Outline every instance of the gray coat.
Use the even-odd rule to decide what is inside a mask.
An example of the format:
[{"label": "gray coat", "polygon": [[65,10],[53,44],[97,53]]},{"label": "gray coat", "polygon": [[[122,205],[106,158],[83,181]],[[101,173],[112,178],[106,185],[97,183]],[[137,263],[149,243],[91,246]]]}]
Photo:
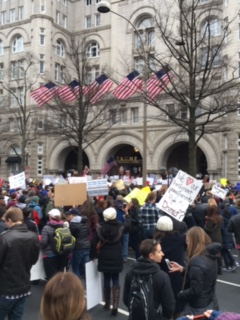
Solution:
[{"label": "gray coat", "polygon": [[51,220],[53,221],[49,221],[47,225],[43,227],[41,235],[40,246],[43,252],[43,257],[45,256],[50,257],[58,255],[52,251],[51,244],[52,241],[54,236],[55,229],[64,227],[63,226],[63,221],[59,221]]}]

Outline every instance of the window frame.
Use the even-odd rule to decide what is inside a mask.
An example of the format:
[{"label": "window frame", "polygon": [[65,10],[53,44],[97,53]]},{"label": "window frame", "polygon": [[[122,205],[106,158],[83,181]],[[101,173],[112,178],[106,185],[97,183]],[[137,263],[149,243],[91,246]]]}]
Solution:
[{"label": "window frame", "polygon": [[97,41],[93,41],[89,43],[86,50],[86,55],[88,59],[93,58],[98,58],[100,55],[100,47],[98,42]]},{"label": "window frame", "polygon": [[20,35],[19,35],[15,37],[12,42],[12,53],[16,53],[23,52],[24,50],[24,44],[23,37]]}]

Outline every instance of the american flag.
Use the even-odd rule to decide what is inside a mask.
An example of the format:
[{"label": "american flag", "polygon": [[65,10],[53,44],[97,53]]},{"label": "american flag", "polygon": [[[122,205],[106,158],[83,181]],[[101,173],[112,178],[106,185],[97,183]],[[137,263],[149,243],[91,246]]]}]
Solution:
[{"label": "american flag", "polygon": [[58,94],[59,98],[65,103],[67,103],[75,100],[77,97],[79,93],[79,82],[75,80],[73,80],[73,81],[59,89]]},{"label": "american flag", "polygon": [[142,90],[142,87],[143,83],[141,79],[138,79],[139,75],[140,74],[136,71],[133,71],[124,78],[121,81],[118,85],[113,91],[112,94],[119,99],[126,99],[130,97],[138,90]]},{"label": "american flag", "polygon": [[101,171],[101,173],[105,175],[106,174],[107,174],[112,167],[117,166],[117,164],[114,159],[113,156],[110,156],[110,157],[106,162]]},{"label": "american flag", "polygon": [[152,100],[163,91],[164,87],[166,87],[169,83],[173,75],[163,69],[161,69],[153,75],[147,80],[147,95],[148,99]]},{"label": "american flag", "polygon": [[113,84],[113,83],[106,75],[102,74],[100,77],[95,80],[96,84],[96,85],[92,91],[91,91],[92,93],[90,102],[93,104],[94,104],[105,94],[110,90]]},{"label": "american flag", "polygon": [[44,104],[49,102],[57,93],[59,88],[52,82],[48,82],[48,83],[34,90],[30,93],[30,95],[38,105],[39,106],[43,106]]},{"label": "american flag", "polygon": [[86,95],[89,99],[93,99],[94,97],[97,93],[100,88],[101,90],[101,86],[109,83],[108,82],[108,81],[104,84],[105,81],[109,79],[108,78],[106,75],[102,74],[102,75],[95,79],[94,81],[84,88],[83,93],[85,97]]}]

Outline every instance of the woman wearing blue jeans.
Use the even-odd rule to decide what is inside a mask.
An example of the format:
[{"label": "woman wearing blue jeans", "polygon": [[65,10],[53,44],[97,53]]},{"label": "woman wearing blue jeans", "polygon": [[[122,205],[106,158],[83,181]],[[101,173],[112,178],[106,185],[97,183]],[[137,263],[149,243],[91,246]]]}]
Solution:
[{"label": "woman wearing blue jeans", "polygon": [[112,292],[112,303],[113,307],[111,313],[113,315],[117,315],[120,292],[119,275],[123,268],[122,245],[121,239],[124,227],[122,223],[116,220],[116,210],[112,207],[111,207],[104,210],[103,213],[104,222],[99,226],[95,235],[91,243],[90,254],[90,259],[92,260],[98,257],[98,271],[103,272],[104,286],[104,298],[105,302],[104,309],[109,310],[111,303],[111,290]]}]

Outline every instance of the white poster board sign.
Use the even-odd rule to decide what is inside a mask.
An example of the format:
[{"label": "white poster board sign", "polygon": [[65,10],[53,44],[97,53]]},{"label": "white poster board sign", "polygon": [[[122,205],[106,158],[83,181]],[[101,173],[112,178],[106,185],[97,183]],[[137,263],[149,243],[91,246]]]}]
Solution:
[{"label": "white poster board sign", "polygon": [[215,186],[214,184],[211,190],[211,193],[216,196],[222,199],[226,199],[225,198],[228,192],[228,190],[223,189],[215,184]]},{"label": "white poster board sign", "polygon": [[95,180],[87,181],[87,190],[88,196],[103,196],[108,195],[108,188],[107,179],[97,179]]},{"label": "white poster board sign", "polygon": [[46,278],[46,276],[43,264],[43,254],[41,250],[39,256],[37,263],[34,265],[32,267],[30,273],[31,271],[30,281],[39,280],[45,280]]},{"label": "white poster board sign", "polygon": [[87,181],[87,176],[83,177],[68,177],[68,182],[71,184],[86,183]]},{"label": "white poster board sign", "polygon": [[86,263],[85,267],[86,273],[86,290],[87,310],[88,310],[92,308],[101,302],[102,302],[102,277],[100,272],[98,272],[97,267],[98,262],[99,261],[96,260]]},{"label": "white poster board sign", "polygon": [[14,189],[19,188],[26,189],[25,176],[25,172],[22,172],[16,175],[12,176],[9,177],[9,179],[10,189]]},{"label": "white poster board sign", "polygon": [[157,203],[158,208],[162,210],[176,219],[182,221],[185,215],[187,209],[189,205],[193,203],[202,186],[202,182],[194,178],[183,171],[179,170],[177,176],[173,179],[171,184],[164,195],[161,199],[159,203]]}]

